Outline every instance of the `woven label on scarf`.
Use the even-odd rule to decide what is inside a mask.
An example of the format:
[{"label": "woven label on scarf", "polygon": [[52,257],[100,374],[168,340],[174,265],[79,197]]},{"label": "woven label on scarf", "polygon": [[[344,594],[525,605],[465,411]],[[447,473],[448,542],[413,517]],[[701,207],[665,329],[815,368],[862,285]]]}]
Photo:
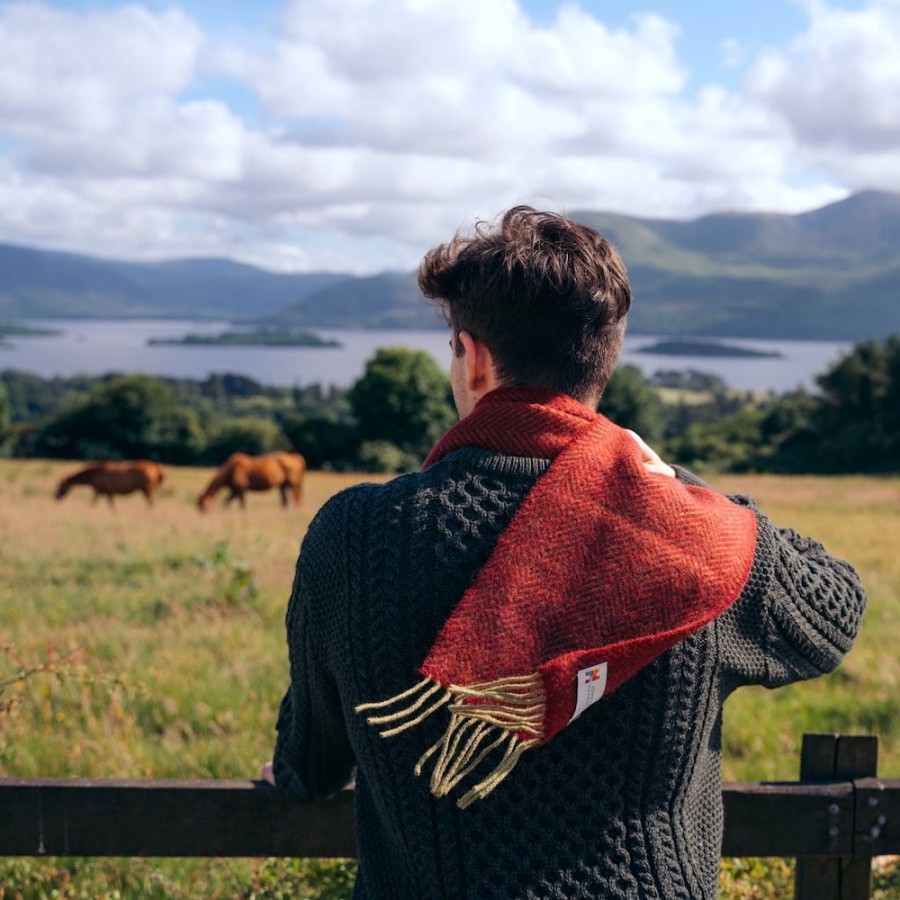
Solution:
[{"label": "woven label on scarf", "polygon": [[608,665],[605,661],[581,670],[577,674],[577,691],[576,706],[570,722],[574,721],[586,708],[601,699],[606,689]]}]

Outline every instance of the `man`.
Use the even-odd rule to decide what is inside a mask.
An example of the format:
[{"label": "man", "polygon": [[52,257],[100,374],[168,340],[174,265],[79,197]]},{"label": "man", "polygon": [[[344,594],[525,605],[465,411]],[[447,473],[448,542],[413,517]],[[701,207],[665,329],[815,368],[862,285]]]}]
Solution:
[{"label": "man", "polygon": [[722,831],[720,780],[721,710],[726,697],[741,684],[781,685],[832,670],[852,644],[864,607],[864,593],[852,568],[806,537],[774,527],[747,497],[725,498],[683,470],[670,468],[638,438],[594,412],[621,348],[632,293],[618,254],[598,233],[558,215],[517,206],[494,227],[485,225],[429,252],[418,273],[422,292],[440,302],[452,331],[452,386],[461,421],[437,444],[421,471],[381,485],[359,485],[334,496],[317,515],[303,543],[287,617],[292,682],[281,706],[273,767],[276,784],[304,801],[334,793],[354,778],[360,864],[355,896],[367,898],[715,898]]}]

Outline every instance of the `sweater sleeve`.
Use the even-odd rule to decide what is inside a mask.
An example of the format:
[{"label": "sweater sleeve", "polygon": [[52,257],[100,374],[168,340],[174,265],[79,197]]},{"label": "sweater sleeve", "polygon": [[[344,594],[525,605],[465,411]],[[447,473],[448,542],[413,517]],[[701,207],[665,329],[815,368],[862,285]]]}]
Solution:
[{"label": "sweater sleeve", "polygon": [[[850,564],[829,554],[822,544],[789,528],[777,528],[757,507],[752,498],[736,495],[728,499],[754,510],[757,520],[757,543],[751,573],[739,600],[715,622],[724,677],[729,690],[744,683],[775,687],[823,674],[836,668],[850,648],[858,632],[866,602],[865,591],[856,572]],[[688,471],[677,467],[677,478],[688,484],[707,485]]]},{"label": "sweater sleeve", "polygon": [[340,505],[333,501],[323,508],[311,524],[301,548],[286,618],[290,668],[290,684],[279,709],[273,767],[277,786],[304,801],[325,797],[345,787],[352,778],[355,759],[349,740],[335,679],[327,664],[327,655],[321,652],[320,622],[334,622],[343,582],[341,556],[343,547]]}]

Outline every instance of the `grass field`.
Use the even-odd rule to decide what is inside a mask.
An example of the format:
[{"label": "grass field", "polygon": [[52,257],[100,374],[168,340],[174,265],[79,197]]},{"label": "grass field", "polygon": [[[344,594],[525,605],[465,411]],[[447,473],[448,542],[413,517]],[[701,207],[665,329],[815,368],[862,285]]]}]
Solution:
[{"label": "grass field", "polygon": [[[315,472],[308,477],[302,507],[282,510],[275,493],[249,495],[247,511],[219,506],[204,516],[193,504],[211,474],[204,470],[171,468],[153,509],[138,496],[120,498],[114,511],[78,487],[61,503],[52,499],[55,482],[75,466],[55,462],[0,460],[0,683],[9,682],[0,697],[0,775],[251,779],[271,753],[275,712],[288,678],[283,618],[300,540],[316,510],[330,495],[363,476]],[[744,688],[725,707],[725,780],[795,779],[803,731],[869,732],[881,736],[880,775],[900,778],[900,666],[895,649],[900,638],[900,479],[727,476],[712,479],[721,490],[751,494],[776,523],[810,534],[856,565],[871,595],[862,636],[841,669],[824,679],[774,692]],[[294,896],[346,896],[348,876],[344,868],[304,864],[235,862],[223,867],[201,862],[115,864],[31,860],[7,863],[0,876],[18,883],[22,897],[50,897],[51,874],[76,887],[58,897],[93,897],[102,878],[113,885],[105,896],[212,897],[276,897],[289,884]],[[723,896],[778,897],[777,887],[745,887],[763,878],[755,864],[744,862],[728,870]],[[16,681],[18,671],[43,664],[53,670]],[[765,878],[788,877],[766,865]],[[83,877],[94,887],[74,892]]]}]

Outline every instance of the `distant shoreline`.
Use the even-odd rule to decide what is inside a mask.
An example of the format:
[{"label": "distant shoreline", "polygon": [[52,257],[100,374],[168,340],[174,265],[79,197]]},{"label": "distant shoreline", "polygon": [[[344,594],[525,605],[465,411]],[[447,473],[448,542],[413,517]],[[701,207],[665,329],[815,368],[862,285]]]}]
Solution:
[{"label": "distant shoreline", "polygon": [[42,328],[22,325],[12,322],[0,322],[0,342],[4,338],[8,337],[27,336],[50,336],[60,334],[59,329]]},{"label": "distant shoreline", "polygon": [[[147,346],[148,339],[179,338],[193,331],[207,336],[229,331],[262,329],[260,325],[191,319],[97,319],[30,321],[20,323],[59,329],[59,337],[33,337],[10,339],[10,347],[0,350],[0,368],[17,370],[45,377],[141,372],[152,375],[204,379],[212,373],[234,372],[272,386],[317,383],[349,388],[364,372],[365,364],[380,347],[402,346],[426,351],[449,373],[450,363],[446,329],[354,329],[296,326],[340,343],[341,347],[323,348],[192,345]],[[691,368],[721,376],[732,389],[781,392],[798,388],[816,390],[816,378],[852,347],[850,343],[821,340],[781,340],[770,336],[764,341],[752,335],[716,336],[715,340],[765,351],[780,350],[782,358],[668,357],[636,352],[643,346],[684,337],[628,331],[620,362],[637,366],[648,378],[660,369]]]},{"label": "distant shoreline", "polygon": [[783,353],[776,351],[766,351],[712,341],[680,340],[661,340],[652,344],[636,349],[636,353],[673,356],[717,357],[760,358],[783,358]]},{"label": "distant shoreline", "polygon": [[14,322],[4,321],[0,321],[0,350],[9,350],[14,349],[15,344],[6,339],[13,337],[41,337],[52,336],[60,334],[59,330],[22,325]]},{"label": "distant shoreline", "polygon": [[254,331],[229,331],[214,335],[188,334],[178,338],[147,338],[147,345],[184,345],[193,347],[200,346],[254,346],[339,348],[343,345],[337,340],[323,338],[311,332],[301,331],[252,330]]}]

